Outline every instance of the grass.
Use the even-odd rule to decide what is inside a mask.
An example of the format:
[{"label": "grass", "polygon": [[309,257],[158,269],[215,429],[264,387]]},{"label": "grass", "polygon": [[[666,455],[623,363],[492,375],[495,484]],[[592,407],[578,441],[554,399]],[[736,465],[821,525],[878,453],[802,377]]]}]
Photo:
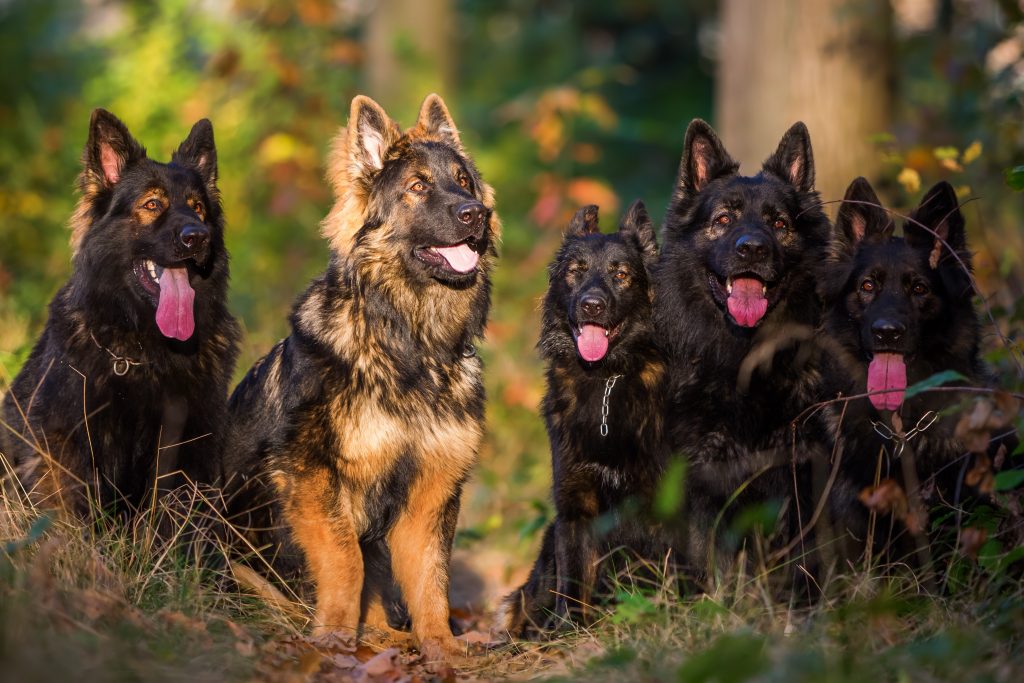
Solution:
[{"label": "grass", "polygon": [[[992,572],[966,557],[955,558],[959,578],[950,596],[929,596],[911,572],[852,569],[822,585],[826,597],[811,604],[782,603],[771,597],[770,577],[732,570],[699,597],[678,595],[671,580],[638,581],[627,573],[620,576],[615,608],[599,608],[597,622],[589,629],[569,627],[551,642],[505,644],[458,663],[457,674],[443,667],[424,665],[412,650],[388,649],[390,643],[370,641],[358,646],[341,639],[304,637],[308,605],[288,613],[238,589],[220,552],[182,540],[205,527],[195,506],[164,507],[163,514],[172,514],[179,543],[161,543],[145,516],[134,525],[102,519],[90,528],[30,507],[9,494],[0,501],[0,669],[5,680],[148,681],[341,680],[396,680],[403,676],[431,678],[549,678],[553,680],[730,682],[749,681],[1019,681],[1024,672],[1024,582],[1003,572]],[[487,615],[471,615],[478,628],[487,628]]]}]

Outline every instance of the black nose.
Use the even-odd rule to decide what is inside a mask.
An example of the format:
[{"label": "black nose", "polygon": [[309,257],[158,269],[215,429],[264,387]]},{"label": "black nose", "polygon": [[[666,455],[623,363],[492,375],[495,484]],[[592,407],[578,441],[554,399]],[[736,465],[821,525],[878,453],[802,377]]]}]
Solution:
[{"label": "black nose", "polygon": [[766,236],[752,234],[742,235],[735,244],[736,253],[742,258],[747,259],[762,259],[768,256],[769,252],[769,248]]},{"label": "black nose", "polygon": [[874,321],[871,327],[873,339],[876,343],[884,345],[895,345],[900,343],[906,331],[906,325],[900,321],[890,319],[882,318]]},{"label": "black nose", "polygon": [[592,319],[597,318],[603,314],[606,306],[604,300],[596,296],[585,296],[580,303],[580,308],[584,315]]},{"label": "black nose", "polygon": [[200,225],[188,225],[182,229],[179,235],[179,240],[186,249],[193,251],[200,249],[208,242],[210,235],[208,228]]},{"label": "black nose", "polygon": [[455,208],[455,214],[458,220],[465,225],[476,226],[482,223],[486,210],[482,203],[475,201],[461,204]]}]

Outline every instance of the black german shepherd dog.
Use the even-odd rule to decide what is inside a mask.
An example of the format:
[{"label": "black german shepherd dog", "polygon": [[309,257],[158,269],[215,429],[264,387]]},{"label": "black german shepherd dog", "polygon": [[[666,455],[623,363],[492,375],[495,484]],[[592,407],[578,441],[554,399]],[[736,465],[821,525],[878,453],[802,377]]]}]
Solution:
[{"label": "black german shepherd dog", "polygon": [[[483,333],[489,307],[490,279],[500,227],[494,208],[494,197],[463,148],[458,131],[440,96],[425,99],[416,125],[403,132],[378,104],[363,96],[353,99],[348,126],[337,135],[328,165],[337,200],[323,227],[333,246],[327,270],[300,297],[291,316],[292,332],[251,369],[231,397],[232,433],[226,453],[228,475],[256,476],[300,549],[317,592],[316,631],[356,630],[362,622],[385,630],[394,620],[393,607],[400,591],[422,650],[432,658],[463,651],[449,627],[448,570],[462,487],[475,461],[483,437],[484,399],[482,364],[473,347]],[[271,538],[273,547],[287,546],[288,535]]]},{"label": "black german shepherd dog", "polygon": [[[868,398],[849,401],[842,423],[844,488],[837,488],[834,496],[838,519],[862,542],[868,512],[856,499],[857,493],[880,478],[901,480],[906,485],[903,469],[908,453],[917,461],[912,477],[924,481],[938,474],[937,490],[947,502],[955,499],[956,480],[968,463],[968,450],[953,434],[958,415],[947,410],[965,397],[957,393],[921,393],[905,399],[906,387],[943,371],[955,371],[964,378],[958,385],[991,385],[992,378],[979,356],[979,328],[970,275],[971,257],[967,247],[964,222],[953,187],[943,181],[931,188],[903,226],[903,238],[894,236],[895,223],[865,179],[857,178],[849,187],[838,215],[833,245],[821,271],[820,283],[827,308],[825,330],[837,343],[838,373],[836,389],[847,395],[869,393]],[[901,444],[890,421],[896,413],[910,437]]]},{"label": "black german shepherd dog", "polygon": [[156,487],[167,490],[182,482],[179,472],[196,481],[211,482],[225,427],[227,390],[237,352],[238,326],[227,310],[228,258],[224,243],[224,223],[217,184],[217,161],[211,122],[199,120],[167,164],[152,161],[120,120],[100,108],[93,112],[79,180],[80,200],[72,221],[73,273],[51,302],[49,318],[41,337],[5,397],[0,442],[5,456],[13,461],[23,487],[38,501],[84,514],[114,505],[123,511],[139,508]]},{"label": "black german shepherd dog", "polygon": [[556,517],[544,535],[540,554],[525,585],[504,599],[501,623],[507,633],[516,637],[553,624],[552,618],[564,620],[572,613],[584,613],[601,581],[601,558],[622,547],[649,560],[662,561],[668,546],[658,542],[664,535],[645,519],[666,461],[663,419],[666,366],[654,341],[652,295],[648,271],[658,253],[654,229],[642,202],[633,203],[616,234],[600,234],[597,206],[587,206],[576,212],[562,246],[549,268],[549,287],[544,301],[542,331],[538,347],[547,364],[547,391],[542,406],[551,446]]},{"label": "black german shepherd dog", "polygon": [[821,386],[820,355],[813,339],[821,313],[815,286],[815,267],[823,257],[831,229],[815,191],[811,141],[802,122],[791,127],[756,176],[742,176],[709,124],[695,119],[688,128],[676,187],[666,215],[663,252],[654,272],[656,336],[668,355],[671,381],[667,419],[673,452],[688,458],[688,558],[697,573],[713,556],[708,545],[715,518],[742,485],[746,492],[728,506],[731,511],[772,500],[782,502],[793,489],[789,463],[794,456],[803,463],[828,439],[820,415],[802,426],[794,448],[790,422],[818,399]]}]

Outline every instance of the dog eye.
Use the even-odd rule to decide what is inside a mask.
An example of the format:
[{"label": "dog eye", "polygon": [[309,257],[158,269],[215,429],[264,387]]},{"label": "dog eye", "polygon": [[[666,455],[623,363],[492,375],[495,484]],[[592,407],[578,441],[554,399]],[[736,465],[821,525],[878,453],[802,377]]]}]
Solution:
[{"label": "dog eye", "polygon": [[155,199],[149,199],[143,204],[143,208],[149,211],[156,211],[160,209],[161,205],[159,201]]},{"label": "dog eye", "polygon": [[871,279],[866,279],[861,283],[860,288],[863,292],[870,293],[874,291],[876,287],[875,283]]},{"label": "dog eye", "polygon": [[465,189],[469,187],[469,183],[468,178],[464,175],[460,175],[458,178],[458,182],[461,188]]},{"label": "dog eye", "polygon": [[785,229],[788,225],[785,219],[781,218],[776,218],[773,224],[773,227],[778,230]]},{"label": "dog eye", "polygon": [[913,294],[919,296],[923,296],[929,292],[929,288],[925,284],[921,283],[915,283],[912,289]]},{"label": "dog eye", "polygon": [[716,217],[714,222],[720,225],[727,225],[731,223],[731,215],[724,213]]},{"label": "dog eye", "polygon": [[203,217],[203,206],[200,202],[196,202],[193,207],[196,214],[201,218]]},{"label": "dog eye", "polygon": [[614,277],[619,281],[625,281],[628,277],[628,271],[620,270],[615,273]]},{"label": "dog eye", "polygon": [[409,190],[413,192],[420,193],[425,192],[427,188],[426,184],[421,180],[416,180],[409,185]]}]

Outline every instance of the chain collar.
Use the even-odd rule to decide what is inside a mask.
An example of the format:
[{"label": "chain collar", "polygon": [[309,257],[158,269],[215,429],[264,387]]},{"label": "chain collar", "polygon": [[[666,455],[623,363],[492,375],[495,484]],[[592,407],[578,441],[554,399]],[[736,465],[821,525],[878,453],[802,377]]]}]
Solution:
[{"label": "chain collar", "polygon": [[143,361],[137,361],[125,356],[120,356],[116,354],[108,348],[101,345],[91,331],[90,336],[95,345],[100,349],[105,351],[111,356],[112,368],[113,372],[117,377],[125,376],[133,366],[138,366],[148,364]]},{"label": "chain collar", "polygon": [[606,380],[601,409],[601,418],[600,433],[602,437],[606,437],[609,430],[607,420],[609,413],[609,400],[611,392],[617,381],[623,375],[612,375]]},{"label": "chain collar", "polygon": [[893,457],[899,459],[909,441],[932,426],[938,420],[938,412],[930,410],[924,413],[913,428],[905,433],[901,428],[895,431],[880,421],[872,421],[873,430],[885,440],[894,442]]}]

